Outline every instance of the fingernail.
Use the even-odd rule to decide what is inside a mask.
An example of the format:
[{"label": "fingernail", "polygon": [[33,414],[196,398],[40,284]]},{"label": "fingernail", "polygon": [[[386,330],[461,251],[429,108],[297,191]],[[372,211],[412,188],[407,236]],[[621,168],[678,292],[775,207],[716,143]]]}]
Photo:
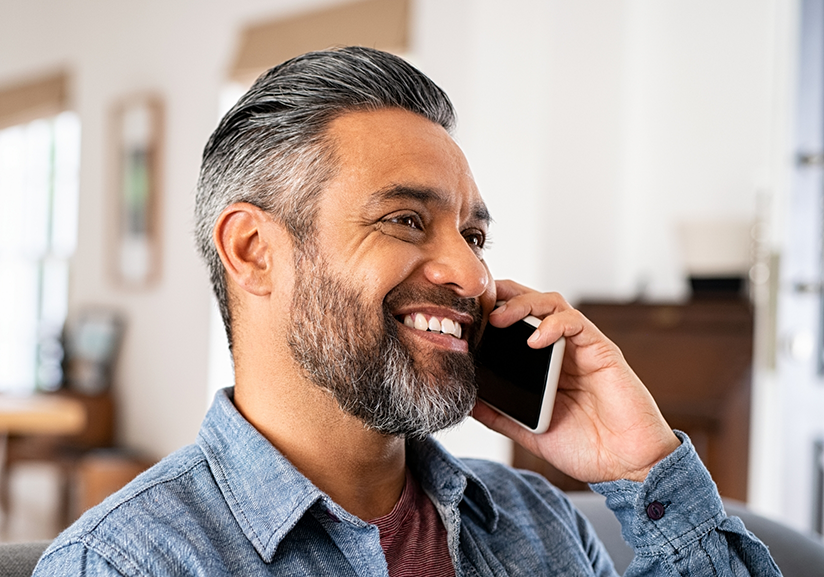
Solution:
[{"label": "fingernail", "polygon": [[539,329],[536,329],[529,338],[527,342],[535,344],[539,339],[541,334]]},{"label": "fingernail", "polygon": [[507,305],[505,304],[502,305],[494,309],[491,314],[501,313],[505,309]]}]

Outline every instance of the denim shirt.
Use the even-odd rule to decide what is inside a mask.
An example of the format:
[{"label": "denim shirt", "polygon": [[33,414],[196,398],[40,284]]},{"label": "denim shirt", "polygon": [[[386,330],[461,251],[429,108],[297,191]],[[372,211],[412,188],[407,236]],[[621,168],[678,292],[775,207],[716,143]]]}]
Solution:
[{"label": "denim shirt", "polygon": [[[233,407],[231,388],[219,392],[204,421],[196,443],[173,454],[83,516],[52,543],[37,566],[34,575],[164,575],[389,576],[377,528],[345,511],[304,477]],[[612,563],[590,525],[562,493],[539,476],[486,461],[455,459],[433,439],[408,444],[408,464],[442,517],[457,576],[550,575],[567,576],[616,575]],[[594,485],[621,521],[624,536],[637,553],[626,575],[780,575],[767,550],[736,518],[726,518],[716,488],[687,438],[681,434],[683,445],[654,468],[644,483],[619,481]],[[647,512],[650,503],[656,503],[652,517]]]}]

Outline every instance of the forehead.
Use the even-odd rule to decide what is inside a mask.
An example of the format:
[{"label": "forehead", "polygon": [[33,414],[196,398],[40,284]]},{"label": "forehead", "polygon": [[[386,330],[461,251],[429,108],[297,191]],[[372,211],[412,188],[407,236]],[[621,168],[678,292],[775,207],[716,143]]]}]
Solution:
[{"label": "forehead", "polygon": [[404,196],[414,197],[454,211],[466,219],[473,218],[489,219],[466,159],[459,147],[443,127],[409,111],[398,109],[382,109],[347,113],[332,121],[327,133],[335,150],[336,164],[336,176],[329,182],[324,195],[327,200],[350,209]]}]

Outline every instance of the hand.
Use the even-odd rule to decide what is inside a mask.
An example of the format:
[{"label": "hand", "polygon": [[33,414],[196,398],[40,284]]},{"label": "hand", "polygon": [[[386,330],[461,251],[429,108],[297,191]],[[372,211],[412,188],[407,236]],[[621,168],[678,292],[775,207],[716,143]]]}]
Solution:
[{"label": "hand", "polygon": [[488,427],[505,435],[573,478],[589,483],[625,479],[642,481],[653,466],[679,446],[680,442],[664,419],[650,394],[626,362],[617,346],[606,338],[593,324],[556,293],[539,293],[511,281],[497,281],[497,299],[506,303],[491,314],[488,321],[496,327],[506,327],[531,314],[543,320],[528,342],[532,348],[544,348],[563,336],[567,337],[566,350],[549,431],[539,435],[530,432],[479,401],[473,411],[473,417]]}]

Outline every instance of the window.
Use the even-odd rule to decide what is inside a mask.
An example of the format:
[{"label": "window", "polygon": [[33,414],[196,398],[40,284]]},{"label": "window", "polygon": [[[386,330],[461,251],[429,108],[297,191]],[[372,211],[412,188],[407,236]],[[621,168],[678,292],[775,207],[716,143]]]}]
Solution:
[{"label": "window", "polygon": [[63,112],[55,116],[39,119],[0,130],[0,391],[21,393],[39,389],[55,389],[62,379],[60,336],[67,312],[69,260],[76,246],[79,179],[80,122],[75,112]]}]

